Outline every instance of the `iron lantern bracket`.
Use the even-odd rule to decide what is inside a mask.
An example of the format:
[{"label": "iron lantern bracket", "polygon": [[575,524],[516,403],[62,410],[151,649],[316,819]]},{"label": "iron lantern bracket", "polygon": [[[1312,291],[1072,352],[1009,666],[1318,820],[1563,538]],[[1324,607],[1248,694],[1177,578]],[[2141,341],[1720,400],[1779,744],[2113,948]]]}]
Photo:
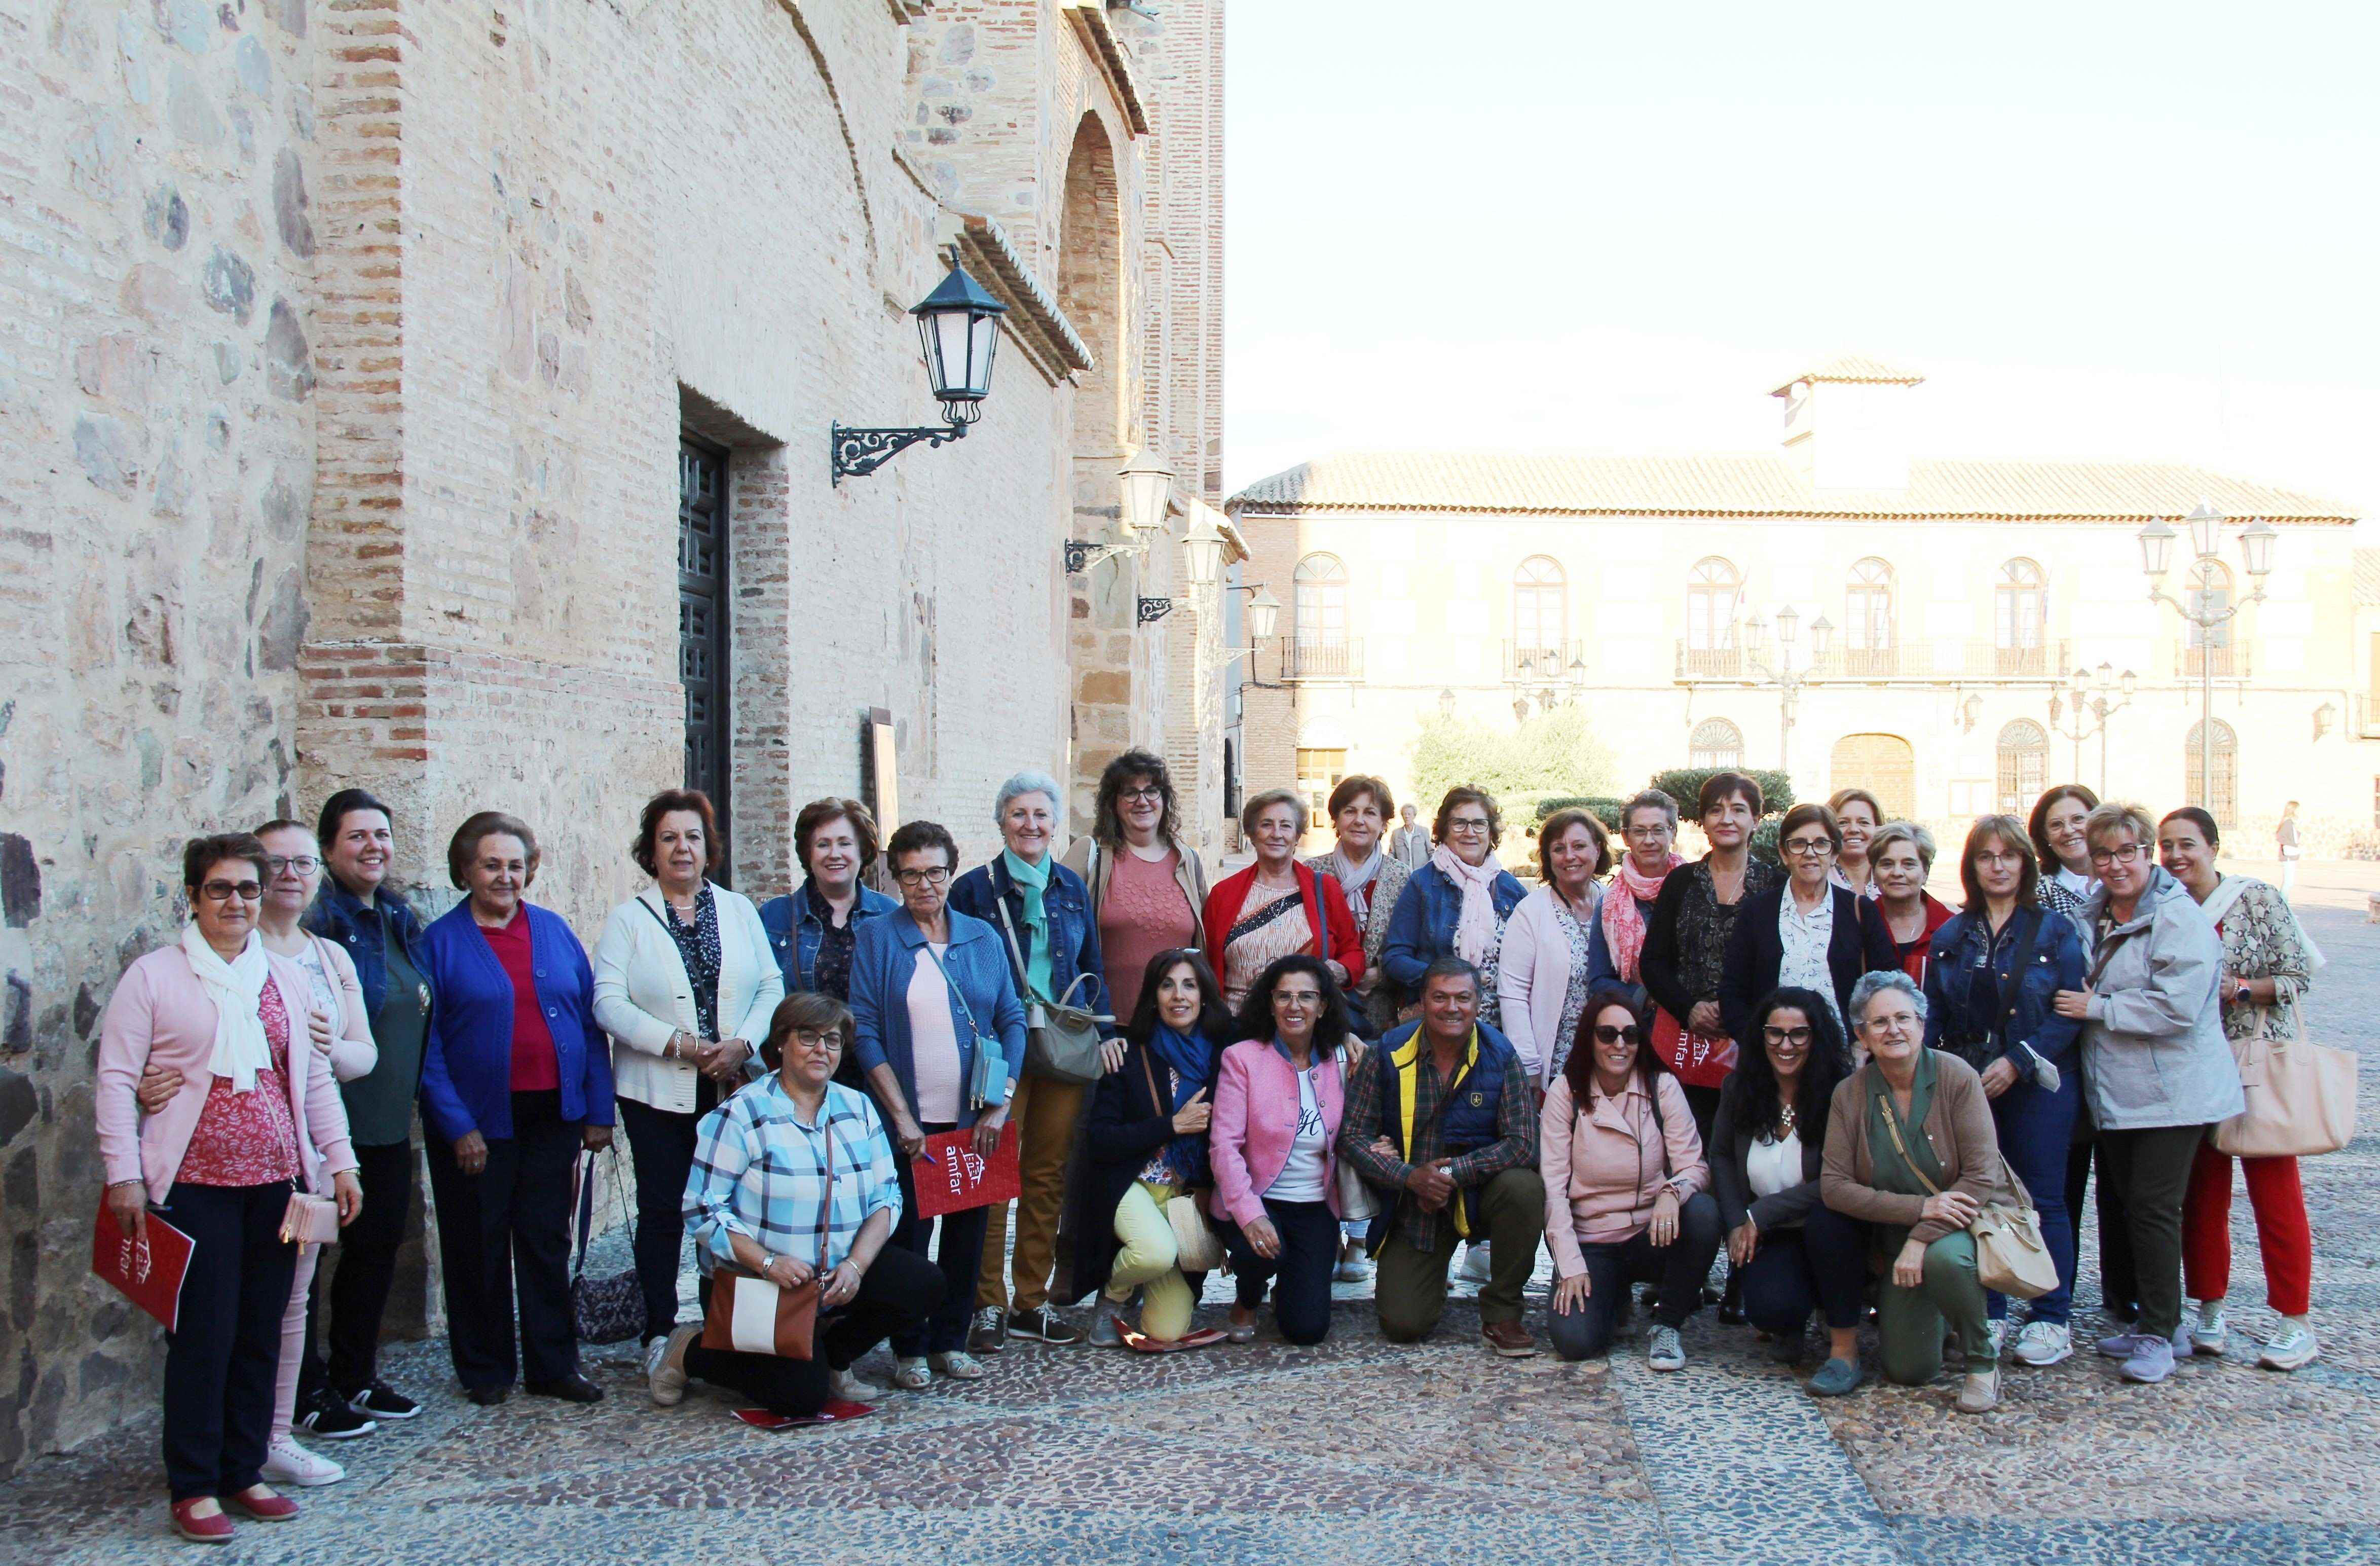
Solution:
[{"label": "iron lantern bracket", "polygon": [[1136,625],[1147,625],[1161,619],[1175,607],[1175,600],[1170,597],[1144,597],[1137,598],[1136,608]]},{"label": "iron lantern bracket", "polygon": [[831,425],[832,483],[838,486],[843,477],[868,475],[909,446],[922,442],[935,447],[965,437],[968,425],[957,420],[944,426],[860,428]]}]

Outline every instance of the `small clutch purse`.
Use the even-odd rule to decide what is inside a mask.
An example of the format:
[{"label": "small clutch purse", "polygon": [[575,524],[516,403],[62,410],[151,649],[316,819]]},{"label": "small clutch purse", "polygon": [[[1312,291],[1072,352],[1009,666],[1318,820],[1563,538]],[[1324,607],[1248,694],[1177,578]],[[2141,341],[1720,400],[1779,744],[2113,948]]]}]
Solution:
[{"label": "small clutch purse", "polygon": [[339,1232],[337,1204],[334,1198],[294,1191],[285,1215],[279,1236],[284,1243],[320,1244],[336,1242]]}]

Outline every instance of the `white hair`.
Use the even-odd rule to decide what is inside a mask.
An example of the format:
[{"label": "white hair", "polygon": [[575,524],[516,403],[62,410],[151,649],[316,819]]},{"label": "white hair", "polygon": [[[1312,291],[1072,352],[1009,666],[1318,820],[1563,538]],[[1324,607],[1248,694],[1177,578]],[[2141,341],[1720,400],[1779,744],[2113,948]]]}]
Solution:
[{"label": "white hair", "polygon": [[996,797],[994,817],[996,826],[1003,822],[1007,805],[1016,799],[1034,792],[1048,796],[1053,814],[1061,808],[1064,797],[1058,783],[1046,774],[1036,770],[1026,769],[1015,773],[1001,785]]},{"label": "white hair", "polygon": [[1927,1003],[1924,993],[1903,970],[1891,969],[1864,973],[1853,986],[1847,1008],[1855,1027],[1864,1022],[1866,1009],[1876,996],[1887,991],[1901,993],[1911,1000],[1918,1022],[1922,1024],[1927,1016]]}]

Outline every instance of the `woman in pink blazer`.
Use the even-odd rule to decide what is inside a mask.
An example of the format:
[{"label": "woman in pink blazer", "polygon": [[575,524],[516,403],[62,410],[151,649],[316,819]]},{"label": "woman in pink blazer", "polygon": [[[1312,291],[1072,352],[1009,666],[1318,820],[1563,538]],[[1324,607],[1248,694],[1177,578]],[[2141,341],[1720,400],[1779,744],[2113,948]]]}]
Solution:
[{"label": "woman in pink blazer", "polygon": [[[138,959],[121,978],[103,1018],[95,1096],[96,1129],[107,1180],[105,1205],[124,1230],[145,1241],[151,1209],[193,1242],[164,1376],[164,1448],[175,1527],[190,1538],[219,1542],[234,1531],[225,1502],[261,1521],[294,1518],[297,1506],[260,1480],[271,1433],[274,1382],[298,1249],[280,1237],[294,1192],[333,1194],[343,1224],[361,1204],[344,1107],[330,1071],[319,1067],[309,1036],[309,983],[295,963],[267,954],[255,924],[269,870],[264,847],[249,834],[193,838],[184,851],[184,884],[193,915],[178,945]],[[150,1060],[181,1073],[183,1085],[159,1112],[142,1117],[135,1091]]]},{"label": "woman in pink blazer", "polygon": [[1332,1274],[1337,1261],[1339,1200],[1334,1146],[1343,1108],[1343,1077],[1337,1052],[1347,1040],[1342,997],[1330,971],[1316,957],[1298,953],[1271,962],[1251,987],[1238,1021],[1243,1041],[1225,1050],[1219,1064],[1209,1137],[1216,1205],[1238,1288],[1227,1337],[1238,1343],[1254,1338],[1256,1307],[1272,1282],[1276,1321],[1286,1341],[1302,1345],[1321,1341],[1329,1328]]}]

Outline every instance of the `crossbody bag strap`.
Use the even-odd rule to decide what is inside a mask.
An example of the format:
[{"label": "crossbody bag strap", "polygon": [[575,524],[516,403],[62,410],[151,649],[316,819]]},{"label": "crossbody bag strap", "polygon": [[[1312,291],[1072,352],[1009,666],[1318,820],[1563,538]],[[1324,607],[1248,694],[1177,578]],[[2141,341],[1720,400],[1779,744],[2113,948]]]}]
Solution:
[{"label": "crossbody bag strap", "polygon": [[584,1275],[591,1231],[593,1192],[594,1155],[590,1149],[574,1163],[578,1187],[576,1205],[576,1216],[578,1231],[572,1278],[574,1282]]},{"label": "crossbody bag strap", "polygon": [[1888,1087],[1882,1101],[1888,1132],[1903,1164],[1926,1188],[1930,1194],[1937,1195],[1941,1193],[1939,1187],[1930,1180],[1909,1154],[1902,1137],[1898,1111],[1893,1104]]},{"label": "crossbody bag strap", "polygon": [[832,1130],[833,1119],[823,1102],[820,1110],[825,1148],[824,1165],[825,1187],[821,1201],[814,1273],[822,1277],[825,1270],[824,1261],[832,1218],[832,1199],[834,1183],[834,1156],[835,1134]]},{"label": "crossbody bag strap", "polygon": [[935,953],[931,942],[921,942],[921,948],[935,964],[952,996],[957,999],[966,1019],[971,1034],[978,1037],[983,1036],[981,1030],[973,1018],[972,1009],[961,988],[951,976],[941,957]]},{"label": "crossbody bag strap", "polygon": [[640,896],[633,899],[642,908],[660,924],[672,942],[674,949],[676,935],[675,930],[662,913],[655,909]]},{"label": "crossbody bag strap", "polygon": [[1138,1050],[1152,1106],[1156,1107],[1160,1117],[1167,1116],[1167,1104],[1171,1095],[1160,1095],[1154,1079],[1153,1067],[1150,1062],[1150,1052],[1145,1046]]},{"label": "crossbody bag strap", "polygon": [[1014,931],[1004,896],[996,896],[994,899],[1006,940],[1016,965],[1017,980],[1020,990],[1024,992],[1027,999],[1038,999],[1031,996],[1029,973]]}]

